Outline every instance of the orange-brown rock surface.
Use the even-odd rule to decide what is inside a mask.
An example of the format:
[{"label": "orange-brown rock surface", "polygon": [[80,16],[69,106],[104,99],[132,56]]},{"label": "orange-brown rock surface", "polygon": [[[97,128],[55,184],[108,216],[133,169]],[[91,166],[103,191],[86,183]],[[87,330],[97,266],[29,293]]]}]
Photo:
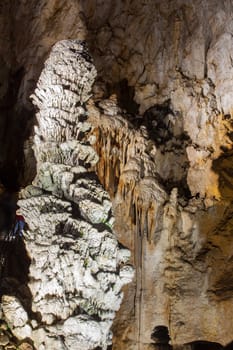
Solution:
[{"label": "orange-brown rock surface", "polygon": [[[2,1],[0,8],[1,45],[0,50],[0,75],[2,84],[0,89],[1,131],[0,135],[1,157],[0,176],[5,186],[14,187],[14,175],[21,187],[30,184],[36,173],[36,162],[31,148],[35,113],[29,97],[34,90],[45,61],[53,44],[62,39],[77,39],[86,41],[97,71],[97,77],[86,107],[88,118],[94,129],[83,131],[99,158],[99,162],[92,167],[111,199],[116,219],[114,229],[120,242],[131,250],[131,261],[136,270],[134,281],[125,288],[125,297],[113,325],[113,350],[146,350],[152,347],[151,334],[156,326],[167,326],[173,348],[186,349],[183,344],[205,341],[224,345],[232,341],[233,286],[232,277],[233,264],[232,211],[233,186],[232,157],[233,79],[233,26],[232,21],[233,5],[231,0],[190,0],[161,1],[153,0],[112,1],[92,0],[49,0],[15,1]],[[70,126],[62,121],[66,133],[61,138],[70,136]]]}]

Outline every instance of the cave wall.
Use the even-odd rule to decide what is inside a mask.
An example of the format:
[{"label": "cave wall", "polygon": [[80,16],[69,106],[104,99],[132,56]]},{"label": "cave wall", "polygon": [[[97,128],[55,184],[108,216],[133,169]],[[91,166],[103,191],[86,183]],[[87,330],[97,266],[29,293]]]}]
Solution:
[{"label": "cave wall", "polygon": [[[233,76],[232,57],[232,15],[233,7],[231,1],[131,1],[73,1],[51,0],[47,1],[12,1],[1,5],[2,44],[0,54],[2,62],[1,123],[8,132],[2,132],[0,143],[5,145],[2,149],[3,169],[8,175],[13,168],[7,169],[7,157],[11,158],[18,179],[23,186],[31,182],[35,174],[35,162],[31,148],[35,112],[29,97],[34,90],[45,61],[53,44],[62,39],[85,39],[97,70],[97,78],[87,108],[96,141],[94,146],[99,157],[95,170],[101,182],[110,195],[116,219],[115,228],[119,241],[130,249],[136,272],[134,282],[126,288],[124,301],[114,323],[114,349],[148,349],[151,345],[150,335],[155,326],[164,325],[169,328],[172,343],[176,345],[201,340],[226,344],[232,340],[232,236],[232,111],[233,97],[232,80]],[[24,143],[25,167],[13,163],[18,151],[23,148]],[[19,145],[15,141],[19,132],[14,126],[16,121],[22,130]],[[13,98],[10,94],[13,85],[15,89]]]}]

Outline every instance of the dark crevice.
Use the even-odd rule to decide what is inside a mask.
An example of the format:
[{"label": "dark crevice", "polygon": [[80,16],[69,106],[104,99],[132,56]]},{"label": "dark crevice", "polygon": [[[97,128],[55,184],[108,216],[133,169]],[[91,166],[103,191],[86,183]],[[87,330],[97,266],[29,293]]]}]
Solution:
[{"label": "dark crevice", "polygon": [[231,342],[224,347],[225,350],[233,350],[233,341]]},{"label": "dark crevice", "polygon": [[186,176],[181,179],[183,180],[178,181],[174,181],[171,179],[161,179],[160,183],[162,184],[167,193],[171,193],[171,192],[173,188],[177,188],[179,196],[185,198],[183,199],[188,199],[192,198],[192,196],[189,188],[187,182]]},{"label": "dark crevice", "polygon": [[156,344],[168,344],[170,340],[170,338],[168,328],[167,326],[160,325],[155,327],[154,328],[152,332],[151,337],[151,338],[155,343]]},{"label": "dark crevice", "polygon": [[225,348],[220,344],[220,343],[204,341],[196,341],[186,344],[190,346],[190,350],[220,350]]},{"label": "dark crevice", "polygon": [[[146,110],[143,116],[126,115],[127,118],[136,130],[145,129],[149,138],[161,154],[161,164],[164,156],[165,163],[167,158],[172,153],[174,161],[176,159],[178,160],[173,162],[175,163],[177,168],[172,170],[164,176],[157,174],[159,183],[163,186],[167,193],[170,193],[175,186],[178,190],[179,196],[187,199],[191,199],[191,193],[187,181],[187,175],[189,167],[189,160],[186,151],[186,147],[192,143],[192,141],[186,131],[183,130],[182,115],[178,112],[172,110],[170,99],[163,102],[165,103],[155,105]],[[177,174],[183,174],[179,180],[174,179],[174,174],[175,170]]]},{"label": "dark crevice", "polygon": [[25,73],[24,67],[21,67],[14,71],[10,71],[7,77],[5,93],[0,97],[0,107],[1,127],[2,131],[0,137],[1,154],[0,163],[0,181],[8,191],[17,191],[24,185],[24,168],[25,164],[24,153],[24,142],[31,135],[32,127],[34,123],[34,110],[31,104],[31,111],[25,107],[20,107],[19,96],[19,90],[23,80]]},{"label": "dark crevice", "polygon": [[171,122],[171,118],[169,118],[169,115],[174,116],[174,114],[170,107],[170,101],[168,100],[161,104],[155,105],[147,110],[144,114],[141,120],[141,125],[145,126],[149,135],[149,138],[154,141],[157,146],[163,145],[172,138],[173,134],[172,126]]},{"label": "dark crevice", "polygon": [[160,350],[172,350],[172,346],[169,344],[170,340],[169,332],[167,327],[162,325],[159,325],[154,328],[151,335],[151,339],[152,339],[154,343],[153,344],[155,349]]},{"label": "dark crevice", "polygon": [[225,198],[232,200],[233,198],[233,187],[232,183],[233,177],[232,165],[233,157],[233,150],[231,149],[222,149],[222,154],[216,159],[213,162],[212,168],[215,173],[218,174],[219,178],[219,188],[222,198],[227,199]]},{"label": "dark crevice", "polygon": [[[2,98],[0,102],[0,109],[1,117],[3,121],[3,128],[4,132],[1,141],[2,145],[1,146],[2,152],[1,156],[0,173],[0,179],[3,184],[6,188],[10,190],[17,191],[19,187],[18,174],[18,169],[19,161],[18,157],[20,156],[19,151],[19,136],[16,131],[21,124],[19,120],[16,124],[14,107],[16,103],[17,99],[18,90],[24,74],[24,69],[22,67],[15,72],[10,72],[8,78],[8,83],[7,81],[8,88],[5,94]],[[22,163],[22,157],[21,160]]]},{"label": "dark crevice", "polygon": [[115,84],[111,84],[107,83],[106,90],[108,91],[109,95],[105,97],[109,97],[113,94],[116,94],[119,107],[124,110],[128,113],[134,115],[139,113],[139,104],[138,104],[134,101],[135,89],[133,86],[129,86],[128,83],[128,79],[124,79]]}]

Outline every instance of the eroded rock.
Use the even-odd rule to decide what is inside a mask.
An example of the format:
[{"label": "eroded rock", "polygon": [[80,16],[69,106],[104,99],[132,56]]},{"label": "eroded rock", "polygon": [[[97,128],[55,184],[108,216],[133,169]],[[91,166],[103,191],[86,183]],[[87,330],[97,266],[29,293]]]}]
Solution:
[{"label": "eroded rock", "polygon": [[128,283],[133,277],[133,268],[126,265],[131,253],[126,248],[121,248],[112,229],[113,219],[111,200],[93,172],[89,170],[99,160],[97,155],[85,136],[92,128],[91,124],[86,122],[87,112],[84,104],[89,98],[96,72],[84,42],[68,40],[56,43],[46,63],[33,96],[33,103],[40,109],[37,114],[38,126],[36,130],[34,149],[37,162],[37,175],[32,185],[22,191],[19,203],[28,226],[25,234],[26,246],[31,258],[29,287],[32,294],[32,311],[40,317],[34,331],[28,323],[27,313],[22,309],[19,317],[13,318],[19,308],[18,304],[13,307],[6,296],[3,302],[3,308],[6,319],[11,322],[13,334],[22,339],[28,337],[33,340],[37,349],[93,349],[99,346],[105,349],[111,342],[111,326],[116,312],[119,308],[123,297],[121,290],[124,284]]}]

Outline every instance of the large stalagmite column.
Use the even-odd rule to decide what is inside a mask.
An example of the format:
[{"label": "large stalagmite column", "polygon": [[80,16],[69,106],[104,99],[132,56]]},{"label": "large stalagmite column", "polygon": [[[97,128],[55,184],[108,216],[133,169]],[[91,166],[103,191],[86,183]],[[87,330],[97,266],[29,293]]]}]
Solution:
[{"label": "large stalagmite column", "polygon": [[22,193],[19,203],[28,226],[25,235],[26,246],[31,258],[29,287],[32,295],[32,310],[35,318],[33,322],[28,317],[22,326],[11,324],[13,331],[19,338],[30,337],[38,350],[57,349],[90,350],[99,346],[104,349],[111,343],[111,326],[116,312],[119,308],[122,300],[121,287],[132,279],[133,271],[132,267],[126,264],[130,255],[129,251],[119,246],[112,228],[114,220],[111,209],[111,202],[107,193],[100,184],[96,176],[90,170],[99,159],[91,145],[93,138],[88,138],[88,133],[92,127],[86,120],[87,114],[84,103],[89,99],[96,72],[84,42],[67,40],[59,42],[54,46],[42,72],[32,101],[38,109],[34,141],[34,148],[37,165],[37,174],[32,186],[27,187]]}]

